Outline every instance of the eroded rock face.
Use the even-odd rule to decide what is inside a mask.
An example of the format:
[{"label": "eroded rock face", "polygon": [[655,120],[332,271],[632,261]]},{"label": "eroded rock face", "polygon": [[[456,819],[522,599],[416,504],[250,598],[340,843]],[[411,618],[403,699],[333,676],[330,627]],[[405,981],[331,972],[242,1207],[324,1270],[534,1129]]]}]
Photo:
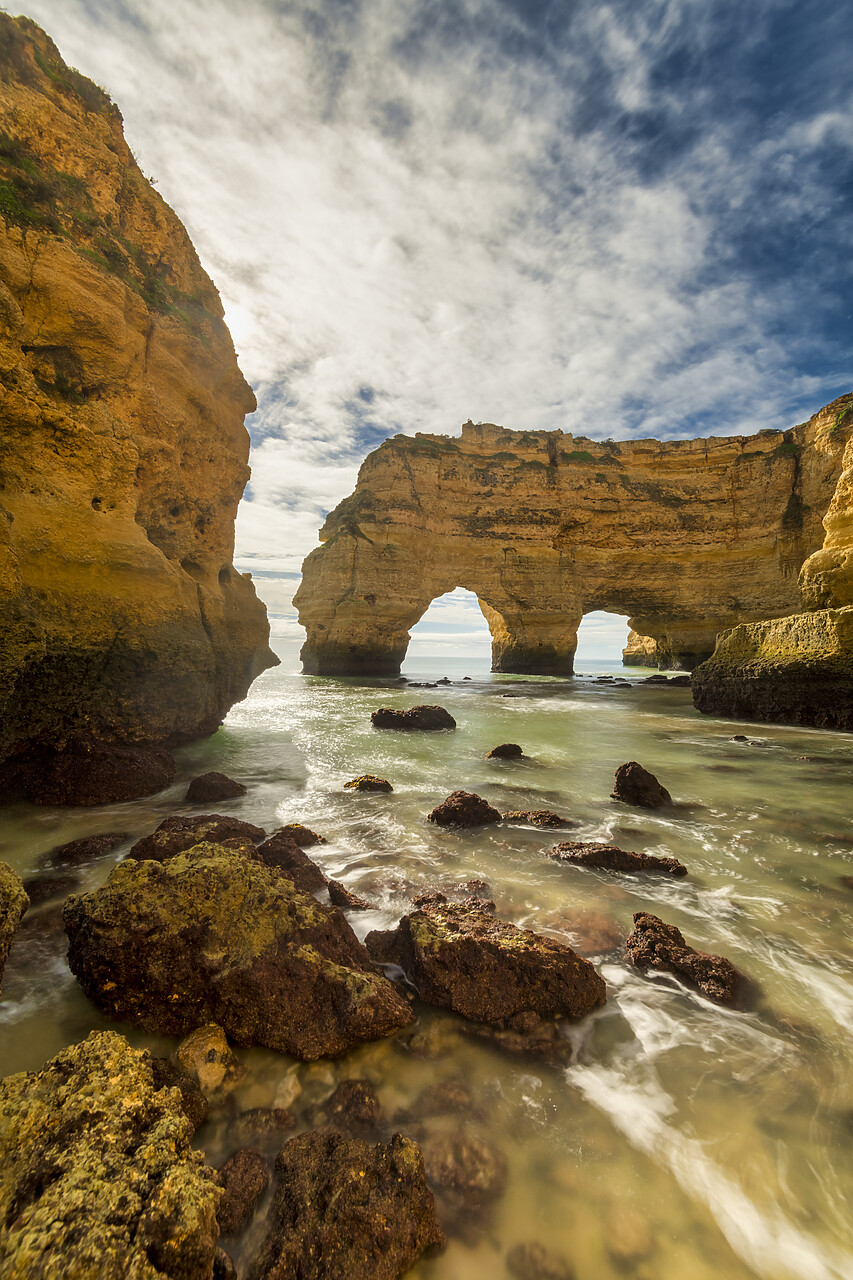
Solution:
[{"label": "eroded rock face", "polygon": [[306,1060],[343,1052],[354,1045],[386,1036],[414,1019],[408,1004],[374,968],[340,911],[322,905],[278,872],[223,846],[204,844],[162,862],[129,860],[115,868],[107,884],[94,892],[67,900],[63,918],[69,938],[68,964],[87,994],[103,1012],[164,1034],[182,1035],[213,1021],[238,1045],[260,1044]]},{"label": "eroded rock face", "polygon": [[541,1018],[581,1017],[603,1004],[606,997],[605,983],[590,964],[564,944],[497,919],[479,905],[449,903],[438,895],[401,919],[395,930],[369,933],[365,945],[377,961],[399,963],[425,1002],[452,1009],[471,1020],[501,1026],[524,1015],[534,1015],[533,1022]]},{"label": "eroded rock face", "polygon": [[0,669],[0,760],[3,785],[24,785],[39,803],[95,804],[149,793],[168,784],[175,770],[168,746],[211,733],[260,671],[276,662],[268,646],[268,623],[250,580],[232,567],[235,514],[249,473],[245,418],[255,399],[240,373],[217,291],[201,267],[183,226],[141,172],[124,140],[120,112],[99,88],[65,65],[51,40],[30,20],[0,14],[0,121],[4,135],[0,174],[9,192],[0,217],[0,467],[5,477],[0,514],[0,589],[5,630]]},{"label": "eroded rock face", "polygon": [[687,868],[674,858],[627,851],[614,846],[598,843],[564,842],[550,849],[548,856],[555,860],[605,870],[626,873],[666,874],[675,877],[681,877],[687,875]]},{"label": "eroded rock face", "polygon": [[643,912],[634,914],[634,929],[626,943],[626,954],[633,964],[642,969],[652,968],[669,972],[717,1003],[737,1006],[746,1003],[752,992],[753,984],[725,957],[698,951],[690,946],[676,927],[665,923],[653,915]]},{"label": "eroded rock face", "polygon": [[[304,670],[321,674],[398,674],[411,629],[436,597],[461,586],[475,593],[491,630],[493,670],[571,675],[578,623],[586,612],[597,609],[630,615],[633,631],[654,641],[657,665],[691,669],[710,655],[720,630],[799,609],[796,572],[823,540],[821,523],[840,478],[845,441],[853,434],[853,415],[835,420],[845,398],[791,431],[693,440],[598,442],[555,431],[513,431],[491,424],[465,423],[459,437],[420,435],[390,439],[364,460],[355,491],[330,514],[319,536],[324,544],[307,557],[295,601],[308,636],[302,652]],[[848,572],[836,558],[821,579],[839,581]]]},{"label": "eroded rock face", "polygon": [[13,1075],[0,1082],[0,1249],[4,1276],[17,1280],[40,1276],[97,1276],[99,1280],[211,1280],[218,1233],[216,1210],[221,1195],[214,1172],[203,1164],[203,1155],[190,1149],[190,1128],[174,1090],[155,1087],[148,1053],[131,1049],[123,1035],[93,1031],[86,1041],[63,1050],[38,1072]]},{"label": "eroded rock face", "polygon": [[30,904],[30,899],[19,876],[6,862],[0,862],[0,982],[2,977],[14,933]]},{"label": "eroded rock face", "polygon": [[275,1280],[292,1275],[304,1280],[396,1280],[426,1252],[443,1246],[444,1237],[436,1221],[433,1197],[426,1183],[422,1154],[414,1142],[396,1133],[388,1144],[369,1146],[367,1142],[329,1130],[305,1133],[287,1142],[276,1159],[276,1186],[269,1218],[269,1232],[261,1250],[249,1268],[248,1280]]}]

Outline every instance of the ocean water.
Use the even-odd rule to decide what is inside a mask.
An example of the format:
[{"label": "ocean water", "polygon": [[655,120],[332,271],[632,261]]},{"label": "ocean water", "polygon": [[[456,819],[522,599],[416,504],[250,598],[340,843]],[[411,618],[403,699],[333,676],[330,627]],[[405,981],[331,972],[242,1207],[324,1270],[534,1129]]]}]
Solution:
[{"label": "ocean water", "polygon": [[[693,712],[689,690],[490,675],[480,659],[421,659],[403,670],[411,681],[452,680],[436,689],[413,689],[395,682],[321,679],[299,675],[295,648],[281,647],[282,666],[263,675],[213,739],[181,750],[175,786],[149,800],[78,813],[17,804],[3,810],[0,856],[28,875],[49,864],[51,848],[95,831],[125,831],[123,846],[86,868],[66,891],[101,883],[132,842],[170,814],[193,812],[182,800],[189,778],[214,767],[248,783],[248,796],[215,807],[267,827],[300,820],[329,838],[310,855],[374,906],[350,917],[358,934],[394,924],[419,889],[486,879],[502,917],[584,948],[608,982],[608,1002],[597,1014],[569,1028],[573,1058],[567,1069],[507,1055],[467,1033],[462,1018],[420,1006],[417,1028],[330,1062],[304,1065],[263,1050],[238,1051],[250,1070],[232,1098],[237,1109],[281,1104],[300,1088],[294,1109],[321,1100],[343,1077],[370,1079],[388,1117],[408,1112],[398,1127],[426,1139],[467,1132],[496,1147],[507,1161],[506,1190],[480,1223],[409,1273],[421,1280],[466,1280],[504,1276],[504,1253],[516,1243],[537,1241],[573,1261],[578,1280],[747,1280],[848,1280],[853,1274],[853,937],[849,924],[853,894],[841,877],[853,875],[853,737],[811,730],[714,720]],[[58,1049],[107,1024],[88,1004],[67,969],[55,902],[36,907],[13,946],[0,1000],[2,1072],[37,1068]],[[457,787],[477,791],[500,809],[548,807],[581,824],[572,837],[678,857],[690,870],[686,880],[631,878],[554,864],[545,853],[563,835],[506,824],[471,832],[443,832],[424,821],[429,809]],[[722,1010],[664,975],[643,976],[624,962],[621,945],[640,909],[679,926],[692,945],[727,956],[761,985],[761,1007],[752,1013]],[[630,809],[610,799],[614,770],[634,758],[656,773],[678,802],[664,813]],[[440,701],[459,721],[454,733],[401,735],[372,729],[370,710]],[[423,1095],[452,1077],[465,1080],[475,1101],[465,1116],[429,1117]],[[237,1147],[227,1113],[200,1129],[196,1142],[216,1164]],[[365,771],[390,779],[392,795],[344,793],[342,782]],[[505,740],[524,746],[521,762],[487,762],[485,751]],[[250,1254],[264,1228],[261,1216],[232,1252],[239,1262]],[[134,1043],[167,1053],[174,1044],[122,1026]],[[581,668],[642,680],[648,673],[590,661]]]}]

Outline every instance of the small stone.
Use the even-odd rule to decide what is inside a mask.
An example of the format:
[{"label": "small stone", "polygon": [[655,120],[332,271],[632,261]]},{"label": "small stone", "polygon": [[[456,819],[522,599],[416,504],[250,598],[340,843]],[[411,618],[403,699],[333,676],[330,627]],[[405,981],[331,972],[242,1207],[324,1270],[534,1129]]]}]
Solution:
[{"label": "small stone", "polygon": [[459,790],[454,792],[428,815],[428,820],[443,827],[465,828],[490,824],[499,822],[501,818],[499,811],[491,806],[478,795]]},{"label": "small stone", "polygon": [[509,811],[503,814],[503,821],[519,822],[539,828],[549,828],[554,829],[576,827],[578,823],[561,817],[552,811],[546,810],[529,810],[527,811]]},{"label": "small stone", "polygon": [[327,883],[329,898],[333,905],[348,910],[372,910],[371,905],[349,890],[340,882],[330,878]]},{"label": "small stone", "polygon": [[486,755],[485,759],[515,759],[522,758],[523,754],[521,745],[513,743],[503,743],[490,750]]},{"label": "small stone", "polygon": [[640,873],[667,874],[677,878],[687,875],[687,868],[674,858],[622,850],[615,846],[599,843],[564,842],[554,846],[547,855],[555,860],[593,868],[622,873]]},{"label": "small stone", "polygon": [[269,1184],[270,1173],[266,1157],[257,1148],[244,1148],[236,1152],[220,1167],[219,1174],[224,1193],[217,1210],[217,1218],[222,1235],[233,1236],[241,1234],[250,1223],[257,1203]]},{"label": "small stone", "polygon": [[191,781],[185,797],[185,801],[192,804],[213,803],[243,796],[248,792],[245,785],[230,778],[221,772],[212,771],[197,777]]},{"label": "small stone", "polygon": [[610,796],[627,804],[649,808],[658,808],[672,804],[672,796],[659,782],[656,777],[636,762],[632,761],[619,766],[616,772],[614,789]]},{"label": "small stone", "polygon": [[435,705],[420,705],[404,711],[385,708],[381,708],[371,714],[371,720],[375,728],[392,729],[406,731],[438,731],[456,728],[456,721],[445,708]]},{"label": "small stone", "polygon": [[231,1051],[224,1031],[220,1026],[210,1023],[198,1028],[183,1039],[173,1055],[174,1064],[188,1077],[194,1080],[207,1098],[220,1091],[233,1089],[246,1073],[246,1068]]},{"label": "small stone", "polygon": [[516,1280],[575,1280],[575,1271],[572,1265],[561,1255],[551,1252],[538,1243],[523,1243],[513,1247],[506,1255],[506,1265],[508,1273]]},{"label": "small stone", "polygon": [[748,740],[746,735],[742,734],[734,734],[730,739],[730,741],[737,742],[747,742]]},{"label": "small stone", "polygon": [[626,954],[630,961],[641,970],[651,968],[669,972],[700,991],[714,1002],[727,1005],[742,1005],[750,993],[753,985],[727,958],[695,950],[687,944],[680,931],[650,914],[641,912],[634,914],[634,929],[626,943]]},{"label": "small stone", "polygon": [[343,784],[344,789],[360,791],[361,792],[383,792],[388,793],[393,792],[393,786],[386,780],[377,776],[368,774],[359,776]]},{"label": "small stone", "polygon": [[295,1069],[286,1073],[277,1086],[273,1101],[274,1109],[290,1109],[302,1092],[302,1086]]}]

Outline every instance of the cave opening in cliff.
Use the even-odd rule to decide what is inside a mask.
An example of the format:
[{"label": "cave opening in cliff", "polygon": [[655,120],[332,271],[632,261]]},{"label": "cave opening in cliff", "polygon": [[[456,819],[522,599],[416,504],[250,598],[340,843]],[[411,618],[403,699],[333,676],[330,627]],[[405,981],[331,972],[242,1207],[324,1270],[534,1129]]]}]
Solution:
[{"label": "cave opening in cliff", "polygon": [[628,639],[628,616],[597,610],[585,614],[578,629],[574,664],[576,672],[581,673],[596,671],[622,665],[622,654]]},{"label": "cave opening in cliff", "polygon": [[457,674],[474,676],[488,672],[491,665],[491,635],[476,595],[462,587],[435,598],[419,621],[410,630],[411,639],[402,669],[405,675],[431,673],[452,675]]}]

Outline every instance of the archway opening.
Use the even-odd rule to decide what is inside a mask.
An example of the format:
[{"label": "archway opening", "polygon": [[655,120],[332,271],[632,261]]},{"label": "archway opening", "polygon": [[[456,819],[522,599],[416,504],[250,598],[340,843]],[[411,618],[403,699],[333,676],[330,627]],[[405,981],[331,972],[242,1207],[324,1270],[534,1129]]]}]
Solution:
[{"label": "archway opening", "polygon": [[629,627],[627,616],[603,611],[592,611],[584,615],[577,634],[577,647],[574,663],[575,673],[582,674],[613,673],[623,667],[623,651],[627,644]]},{"label": "archway opening", "polygon": [[421,618],[410,630],[411,639],[401,673],[410,678],[462,678],[466,675],[476,678],[489,673],[491,666],[491,635],[475,594],[463,588],[458,588],[435,599]]}]

